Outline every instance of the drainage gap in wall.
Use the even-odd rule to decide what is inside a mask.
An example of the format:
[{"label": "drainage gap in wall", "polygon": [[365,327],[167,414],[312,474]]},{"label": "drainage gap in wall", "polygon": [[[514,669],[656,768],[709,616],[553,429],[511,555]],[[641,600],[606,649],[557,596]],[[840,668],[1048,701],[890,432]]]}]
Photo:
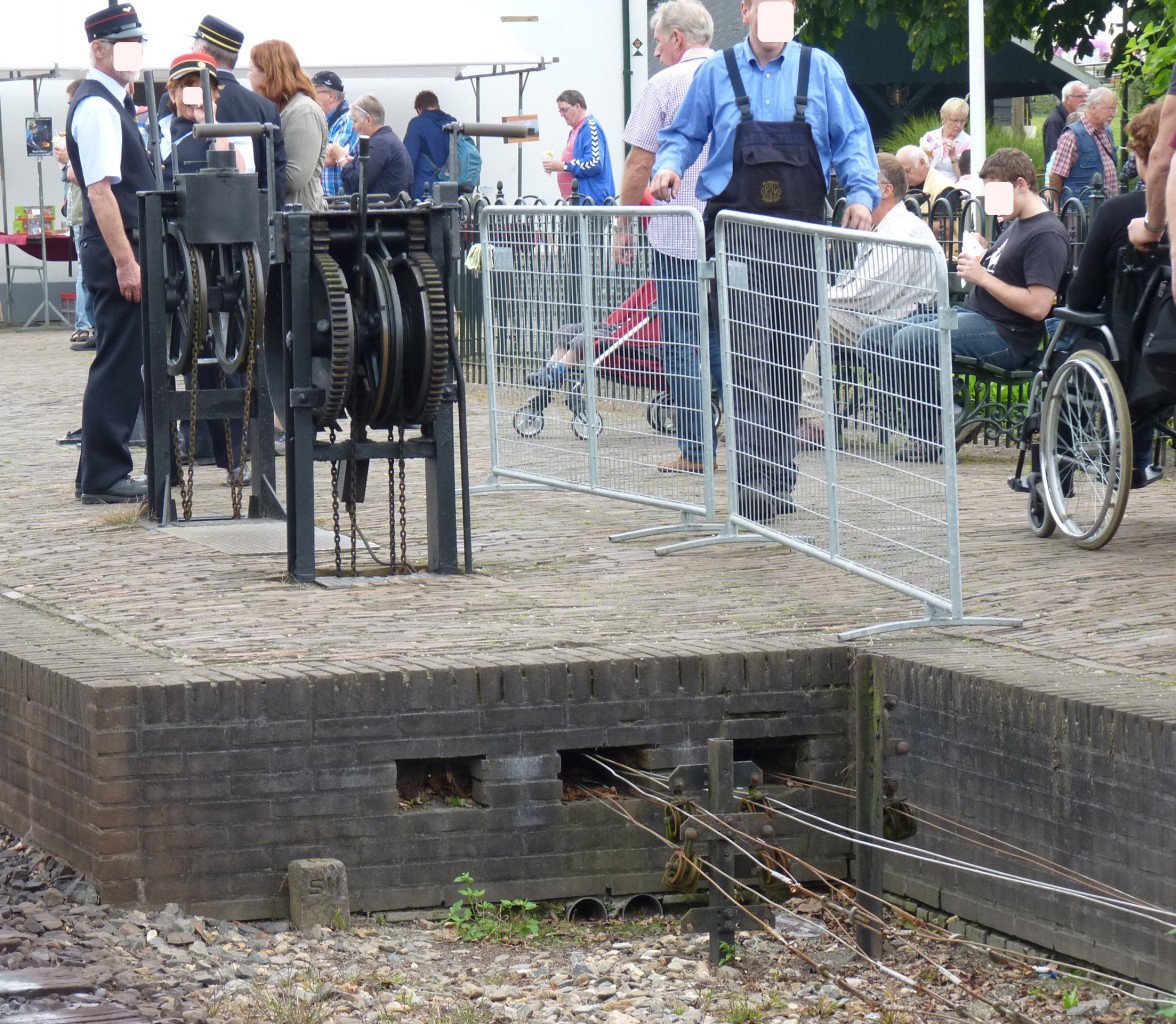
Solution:
[{"label": "drainage gap in wall", "polygon": [[807,741],[807,737],[790,736],[786,737],[749,740],[735,740],[733,745],[734,761],[753,761],[763,773],[766,784],[781,784],[785,782],[784,776],[796,776],[802,750]]},{"label": "drainage gap in wall", "polygon": [[639,747],[604,747],[581,750],[559,751],[560,761],[559,777],[563,784],[563,801],[590,799],[598,795],[610,795],[631,796],[631,790],[621,782],[627,775],[626,768],[640,770],[642,752],[651,748]]},{"label": "drainage gap in wall", "polygon": [[420,807],[472,807],[477,805],[472,798],[472,767],[479,758],[438,758],[434,759],[404,759],[396,762],[399,809],[405,811]]}]

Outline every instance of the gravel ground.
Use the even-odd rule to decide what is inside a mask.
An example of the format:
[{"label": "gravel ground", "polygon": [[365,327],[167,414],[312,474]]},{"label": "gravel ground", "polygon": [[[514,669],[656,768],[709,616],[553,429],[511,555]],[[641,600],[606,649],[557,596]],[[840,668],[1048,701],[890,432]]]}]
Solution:
[{"label": "gravel ground", "polygon": [[552,909],[537,908],[538,935],[530,940],[462,939],[451,925],[425,920],[386,923],[382,917],[354,917],[349,930],[294,931],[288,922],[228,922],[190,916],[173,904],[156,911],[112,909],[99,904],[93,888],[70,868],[0,829],[0,938],[17,944],[0,955],[0,971],[68,967],[93,981],[92,994],[0,999],[0,1021],[8,1014],[95,1004],[119,1004],[151,1021],[213,1021],[278,1024],[503,1024],[515,1021],[609,1024],[805,1024],[817,1021],[877,1021],[883,1024],[921,1024],[935,1020],[1086,1021],[1103,1024],[1161,1019],[1152,1005],[1056,973],[1056,965],[986,952],[936,939],[927,928],[895,931],[884,961],[892,976],[873,968],[835,939],[839,918],[817,899],[794,899],[775,922],[779,935],[741,935],[726,965],[713,968],[707,961],[707,938],[679,935],[673,918],[568,925]]}]

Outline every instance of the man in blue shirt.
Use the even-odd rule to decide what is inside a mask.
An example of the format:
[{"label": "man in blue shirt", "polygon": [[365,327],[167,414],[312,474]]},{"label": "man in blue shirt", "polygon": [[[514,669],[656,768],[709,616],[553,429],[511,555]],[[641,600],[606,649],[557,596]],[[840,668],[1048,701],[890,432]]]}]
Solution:
[{"label": "man in blue shirt", "polygon": [[[328,142],[337,144],[352,158],[358,151],[358,136],[354,123],[348,115],[350,107],[344,97],[344,85],[335,71],[326,70],[316,73],[312,78],[316,100],[326,116],[328,127]],[[324,160],[322,183],[324,195],[342,195],[343,189],[340,166],[329,151]]]},{"label": "man in blue shirt", "polygon": [[414,99],[414,108],[417,114],[408,123],[404,138],[404,145],[414,168],[413,199],[422,200],[436,181],[438,172],[445,169],[449,156],[452,135],[443,131],[443,126],[456,120],[453,116],[440,109],[438,96],[432,90],[421,90]]},{"label": "man in blue shirt", "polygon": [[[677,193],[682,177],[710,138],[710,155],[699,177],[696,195],[705,201],[708,238],[720,209],[731,209],[815,223],[823,221],[830,168],[835,167],[847,201],[842,225],[863,231],[872,228],[871,210],[879,203],[878,167],[869,126],[838,65],[827,53],[789,42],[791,32],[775,25],[795,13],[789,0],[743,0],[741,7],[749,37],[699,68],[672,124],[661,132],[650,189],[656,198],[669,199]],[[735,472],[738,515],[759,523],[792,510],[791,492],[795,477],[796,425],[803,360],[816,330],[815,271],[804,273],[802,267],[816,267],[811,242],[798,237],[788,273],[770,261],[750,260],[748,288],[732,291],[731,363],[737,445]],[[787,159],[762,163],[764,153],[787,155]],[[763,9],[772,30],[759,31]],[[808,97],[798,110],[797,96]]]}]

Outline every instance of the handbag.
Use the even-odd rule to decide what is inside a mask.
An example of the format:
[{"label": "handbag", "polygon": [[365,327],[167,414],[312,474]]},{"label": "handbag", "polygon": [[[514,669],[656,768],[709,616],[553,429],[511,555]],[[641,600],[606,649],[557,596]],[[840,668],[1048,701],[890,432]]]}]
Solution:
[{"label": "handbag", "polygon": [[1155,269],[1155,287],[1148,289],[1147,305],[1142,322],[1142,363],[1148,373],[1166,394],[1162,396],[1155,396],[1157,401],[1164,397],[1169,404],[1176,396],[1176,305],[1173,301],[1170,265],[1162,264]]}]

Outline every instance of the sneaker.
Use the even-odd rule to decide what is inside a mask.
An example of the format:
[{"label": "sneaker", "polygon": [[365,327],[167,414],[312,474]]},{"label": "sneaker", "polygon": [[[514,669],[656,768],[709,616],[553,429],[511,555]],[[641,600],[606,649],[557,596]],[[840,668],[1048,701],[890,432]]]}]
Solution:
[{"label": "sneaker", "polygon": [[80,492],[80,499],[83,504],[109,504],[139,502],[145,499],[147,494],[147,482],[145,476],[126,476],[102,492]]},{"label": "sneaker", "polygon": [[232,486],[235,479],[240,481],[242,487],[246,487],[250,486],[252,481],[251,470],[248,464],[237,467],[235,471],[230,471],[226,469],[226,478],[225,482],[226,486]]},{"label": "sneaker", "polygon": [[275,455],[280,456],[286,456],[286,436],[284,432],[276,435],[274,445],[275,451]]},{"label": "sneaker", "polygon": [[983,424],[978,418],[965,422],[958,427],[955,436],[955,447],[957,451],[966,444],[970,443],[980,434]]},{"label": "sneaker", "polygon": [[937,463],[941,461],[942,454],[939,446],[923,440],[913,439],[893,454],[895,461],[911,463]]},{"label": "sneaker", "polygon": [[668,462],[658,466],[658,471],[664,473],[679,473],[702,474],[705,470],[704,462],[691,460],[680,454]]}]

